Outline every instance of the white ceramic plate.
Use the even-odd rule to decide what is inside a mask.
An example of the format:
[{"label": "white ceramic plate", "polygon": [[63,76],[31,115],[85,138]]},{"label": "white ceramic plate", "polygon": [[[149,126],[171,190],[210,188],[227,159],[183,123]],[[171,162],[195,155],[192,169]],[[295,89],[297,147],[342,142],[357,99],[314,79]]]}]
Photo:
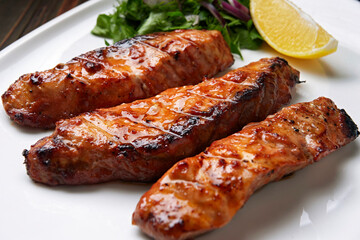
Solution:
[{"label": "white ceramic plate", "polygon": [[[51,132],[18,127],[10,121],[4,111],[0,109],[0,143],[2,156],[0,163],[0,239],[51,239],[55,240],[72,239],[147,239],[136,227],[131,225],[131,216],[137,202],[141,195],[149,189],[150,185],[135,184],[118,182],[88,186],[66,187],[48,187],[34,183],[28,178],[23,163],[22,150],[29,147],[42,137]],[[299,239],[315,240],[344,239],[359,239],[360,205],[360,144],[358,140],[327,157],[321,161],[297,173],[288,179],[269,185],[255,193],[229,224],[223,228],[200,237],[200,239],[241,239],[251,240],[272,239],[276,240]],[[24,37],[4,50],[0,52],[0,93],[4,92],[12,82],[25,73],[51,68],[60,62],[64,62],[79,54],[104,45],[103,39],[92,36],[90,32],[99,13],[112,11],[112,0],[106,1],[91,1],[61,16]],[[348,45],[340,43],[340,47],[336,53],[320,60],[298,60],[286,58],[292,65],[301,71],[301,79],[307,82],[297,87],[297,92],[292,102],[309,101],[320,96],[330,97],[341,107],[345,108],[355,121],[360,124],[360,54],[349,50]],[[245,61],[237,60],[234,68],[263,57],[278,55],[265,45],[260,51],[243,51]]]}]

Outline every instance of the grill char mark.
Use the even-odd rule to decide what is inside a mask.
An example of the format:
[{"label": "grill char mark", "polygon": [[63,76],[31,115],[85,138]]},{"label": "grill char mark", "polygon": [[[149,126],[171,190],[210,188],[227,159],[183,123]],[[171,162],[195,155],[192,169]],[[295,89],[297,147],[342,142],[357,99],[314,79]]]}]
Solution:
[{"label": "grill char mark", "polygon": [[[133,215],[133,224],[138,225],[143,232],[156,239],[190,239],[200,234],[223,226],[228,223],[235,214],[245,203],[254,192],[269,182],[280,180],[298,170],[319,160],[334,151],[354,140],[359,135],[357,126],[345,111],[338,109],[330,99],[320,97],[312,102],[296,104],[285,108],[274,115],[267,117],[264,121],[247,125],[241,131],[223,139],[214,142],[203,152],[196,156],[188,158],[178,162],[163,175],[140,200]],[[181,225],[175,224],[181,221]],[[299,131],[294,131],[295,127]]]},{"label": "grill char mark", "polygon": [[[205,75],[212,76],[230,66],[234,60],[228,47],[221,34],[217,31],[195,30],[181,30],[167,33],[159,33],[136,37],[118,42],[111,46],[97,49],[75,57],[65,64],[59,64],[52,69],[23,75],[13,84],[9,88],[2,96],[3,103],[5,110],[12,120],[21,125],[42,128],[52,128],[58,120],[72,117],[95,109],[114,106],[153,96],[168,88],[199,83]],[[153,47],[169,40],[169,45],[163,50]],[[195,56],[209,56],[205,60]],[[214,50],[215,46],[221,48],[221,52]],[[188,39],[194,39],[193,43]],[[183,38],[178,36],[188,36]]]},{"label": "grill char mark", "polygon": [[[119,179],[129,181],[152,181],[157,179],[178,160],[198,153],[205,149],[211,142],[237,131],[248,122],[259,121],[269,114],[274,112],[282,105],[288,103],[291,97],[290,92],[295,83],[292,76],[300,74],[278,58],[261,60],[239,69],[230,72],[222,78],[216,79],[208,79],[198,85],[170,89],[152,98],[141,100],[107,109],[102,109],[60,122],[52,136],[34,145],[30,151],[27,158],[28,172],[33,180],[51,185],[66,184],[85,184],[102,182]],[[40,159],[35,153],[42,145],[57,146],[51,156],[51,163],[58,168],[46,168],[40,165]],[[59,138],[63,140],[60,147],[60,143],[51,142],[51,138]],[[279,62],[275,70],[270,67],[275,62]],[[69,168],[71,173],[65,175],[60,173],[66,173]]]}]

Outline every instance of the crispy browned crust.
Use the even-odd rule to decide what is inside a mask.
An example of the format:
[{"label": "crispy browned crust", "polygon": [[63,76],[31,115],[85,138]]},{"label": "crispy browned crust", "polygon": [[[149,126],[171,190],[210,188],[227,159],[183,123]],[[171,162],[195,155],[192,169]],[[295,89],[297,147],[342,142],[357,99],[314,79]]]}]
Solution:
[{"label": "crispy browned crust", "polygon": [[335,150],[354,140],[359,134],[356,124],[351,119],[344,110],[339,110],[330,99],[322,97],[311,102],[295,104],[282,110],[276,114],[259,123],[250,124],[241,131],[226,138],[216,141],[204,152],[194,157],[188,158],[177,163],[146,193],[141,198],[133,215],[133,224],[137,225],[146,233],[156,239],[186,239],[207,231],[221,227],[228,223],[234,215],[244,204],[254,191],[271,181],[275,181],[320,159]]},{"label": "crispy browned crust", "polygon": [[26,165],[29,176],[35,181],[51,185],[66,184],[83,184],[96,183],[119,179],[129,181],[153,181],[157,179],[176,162],[186,157],[195,155],[205,149],[212,141],[226,136],[241,129],[247,123],[264,119],[269,113],[273,113],[290,100],[292,88],[299,79],[299,73],[290,67],[286,61],[280,58],[273,58],[261,60],[230,72],[223,77],[206,80],[197,85],[170,89],[152,98],[137,101],[108,109],[100,109],[71,119],[60,121],[52,135],[41,140],[31,147],[29,152],[25,151]]},{"label": "crispy browned crust", "polygon": [[101,48],[76,57],[67,63],[57,65],[54,69],[22,75],[2,96],[3,105],[10,118],[20,125],[43,128],[54,127],[56,121],[72,117],[84,112],[104,107],[111,107],[124,103],[153,96],[168,88],[199,83],[204,76],[212,77],[217,73],[224,70],[233,63],[232,55],[220,32],[203,30],[178,30],[173,32],[151,34],[121,41],[112,46]]}]

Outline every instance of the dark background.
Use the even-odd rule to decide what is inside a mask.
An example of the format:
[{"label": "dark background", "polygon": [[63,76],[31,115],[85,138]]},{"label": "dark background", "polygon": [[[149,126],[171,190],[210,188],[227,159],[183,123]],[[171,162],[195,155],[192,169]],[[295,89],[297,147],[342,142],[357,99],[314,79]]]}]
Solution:
[{"label": "dark background", "polygon": [[0,51],[4,48],[36,28],[40,26],[59,15],[87,1],[88,0],[0,0]]}]

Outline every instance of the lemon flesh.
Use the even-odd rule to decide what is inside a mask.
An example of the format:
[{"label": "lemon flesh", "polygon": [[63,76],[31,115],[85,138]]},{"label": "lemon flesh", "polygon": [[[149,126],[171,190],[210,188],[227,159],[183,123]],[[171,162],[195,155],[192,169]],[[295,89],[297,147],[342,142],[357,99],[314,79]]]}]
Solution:
[{"label": "lemon flesh", "polygon": [[338,42],[308,15],[288,0],[250,0],[250,10],[253,21],[260,34],[270,46],[279,52],[285,55],[300,58],[318,58],[329,54],[337,50]]}]

